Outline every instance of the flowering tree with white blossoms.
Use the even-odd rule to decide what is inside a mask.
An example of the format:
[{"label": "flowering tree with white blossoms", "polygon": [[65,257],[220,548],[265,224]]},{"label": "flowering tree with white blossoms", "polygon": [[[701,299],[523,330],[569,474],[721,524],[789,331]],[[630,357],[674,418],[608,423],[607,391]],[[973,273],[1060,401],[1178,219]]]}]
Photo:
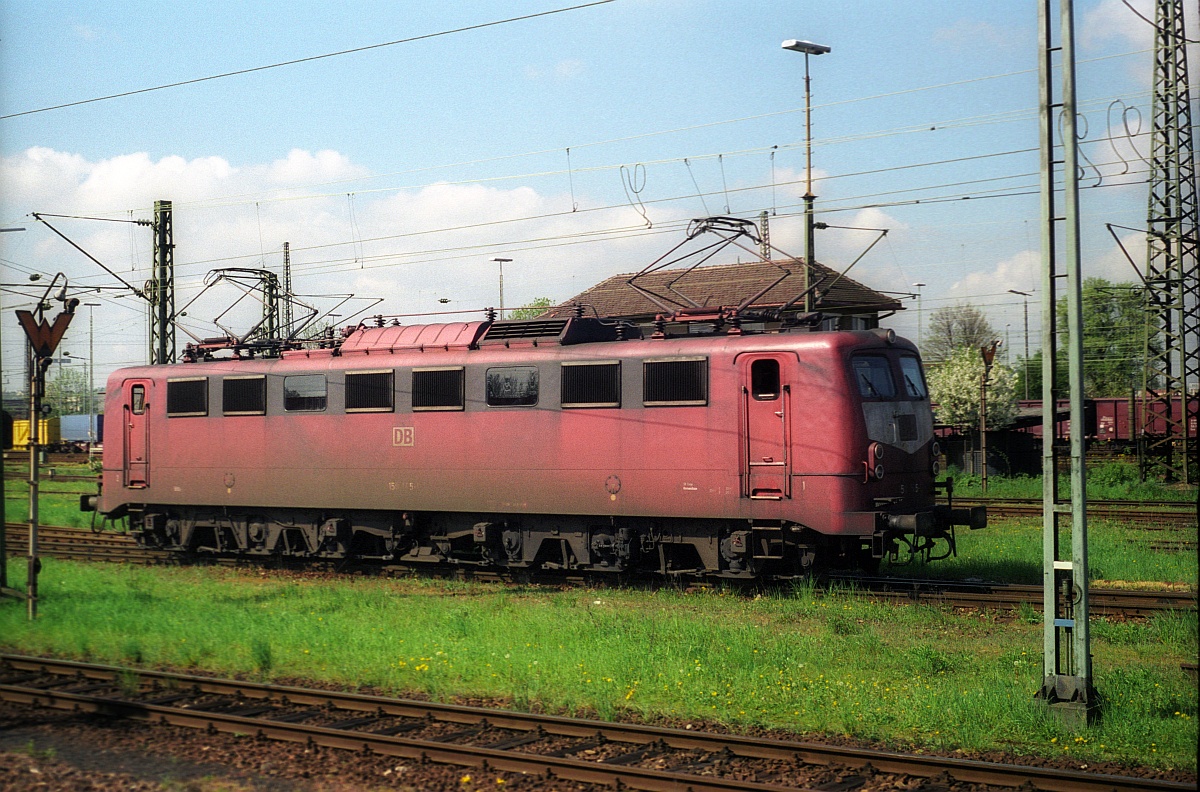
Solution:
[{"label": "flowering tree with white blossoms", "polygon": [[[931,370],[928,376],[931,398],[936,407],[936,419],[943,424],[973,428],[978,428],[980,413],[980,379],[984,370],[984,363],[978,348],[963,347],[954,352],[950,358]],[[992,366],[987,388],[987,425],[990,430],[1013,423],[1017,412],[1016,374],[1013,369],[998,363]]]}]

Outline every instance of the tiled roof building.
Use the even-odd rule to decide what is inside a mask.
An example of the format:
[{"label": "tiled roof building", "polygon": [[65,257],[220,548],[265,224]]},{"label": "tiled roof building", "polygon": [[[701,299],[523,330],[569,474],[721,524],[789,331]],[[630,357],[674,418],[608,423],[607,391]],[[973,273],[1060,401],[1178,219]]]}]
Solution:
[{"label": "tiled roof building", "polygon": [[[668,311],[629,284],[633,274],[615,275],[564,302],[562,306],[547,311],[546,316],[567,316],[571,311],[570,306],[577,303],[601,316],[627,319],[638,324],[652,324],[657,315],[695,305],[733,308],[754,295],[767,289],[749,308],[779,308],[798,297],[804,290],[803,262],[795,259],[776,262],[759,262],[699,267],[691,270],[665,269],[641,275],[636,282],[643,289],[655,294]],[[823,327],[830,329],[866,329],[877,327],[881,315],[904,309],[898,298],[875,291],[816,262],[811,269],[812,283],[819,282],[813,308],[826,316]],[[781,269],[789,274],[771,287],[784,274]]]}]

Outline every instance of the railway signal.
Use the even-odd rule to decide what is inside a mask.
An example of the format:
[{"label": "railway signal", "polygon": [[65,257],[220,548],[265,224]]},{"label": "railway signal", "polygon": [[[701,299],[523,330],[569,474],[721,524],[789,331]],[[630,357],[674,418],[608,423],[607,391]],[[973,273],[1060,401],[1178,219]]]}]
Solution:
[{"label": "railway signal", "polygon": [[[42,400],[45,390],[45,374],[53,359],[53,355],[72,320],[80,300],[67,297],[65,276],[59,273],[52,280],[34,312],[18,310],[16,315],[29,341],[31,360],[30,390],[29,481],[29,535],[26,596],[29,620],[35,619],[37,614],[37,579],[40,568],[37,537],[39,502],[39,475],[38,462]],[[63,303],[64,310],[55,317],[52,323],[47,322],[44,315],[51,292],[61,278],[62,285],[57,298]]]}]

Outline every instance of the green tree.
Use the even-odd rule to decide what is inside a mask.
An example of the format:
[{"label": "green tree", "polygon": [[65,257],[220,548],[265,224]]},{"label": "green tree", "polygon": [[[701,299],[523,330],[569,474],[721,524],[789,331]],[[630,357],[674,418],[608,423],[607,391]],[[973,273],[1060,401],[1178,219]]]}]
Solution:
[{"label": "green tree", "polygon": [[924,359],[935,362],[949,360],[958,349],[967,348],[974,349],[977,357],[979,347],[988,345],[998,336],[980,309],[970,304],[957,304],[932,311],[924,338],[920,340]]},{"label": "green tree", "polygon": [[54,412],[60,415],[73,415],[84,414],[88,412],[87,394],[88,390],[88,378],[85,366],[52,366],[47,376],[45,403],[53,408]]},{"label": "green tree", "polygon": [[[1130,392],[1141,389],[1145,357],[1145,318],[1142,289],[1132,282],[1112,283],[1102,278],[1086,278],[1081,288],[1081,309],[1083,325],[1084,391],[1088,397],[1128,396]],[[1068,340],[1066,297],[1059,299],[1056,311],[1059,347],[1057,362],[1061,372],[1067,365],[1066,345]],[[1154,339],[1153,348],[1158,348]]]},{"label": "green tree", "polygon": [[[1134,283],[1112,283],[1102,278],[1087,278],[1081,288],[1081,308],[1083,324],[1084,389],[1086,397],[1125,396],[1141,390],[1145,355],[1145,320],[1142,289]],[[1060,396],[1065,397],[1069,388],[1066,344],[1068,339],[1067,304],[1065,296],[1057,301],[1056,312],[1058,350],[1056,356],[1056,386]],[[1022,358],[1014,367],[1018,373],[1017,391],[1024,398],[1027,375],[1029,399],[1042,399],[1042,350],[1038,350],[1026,361]],[[1157,350],[1160,346],[1158,339],[1151,339],[1151,348]]]},{"label": "green tree", "polygon": [[[984,369],[984,363],[978,348],[959,348],[940,365],[930,371],[928,376],[931,398],[936,405],[936,416],[939,423],[969,428],[978,428],[980,415],[981,379]],[[987,387],[987,425],[989,429],[1000,428],[1013,422],[1017,413],[1016,375],[1012,369],[1002,364],[994,364],[991,369]]]},{"label": "green tree", "polygon": [[536,318],[545,312],[546,309],[554,305],[553,301],[547,297],[539,297],[519,308],[508,310],[506,312],[506,318],[512,320],[526,320]]}]

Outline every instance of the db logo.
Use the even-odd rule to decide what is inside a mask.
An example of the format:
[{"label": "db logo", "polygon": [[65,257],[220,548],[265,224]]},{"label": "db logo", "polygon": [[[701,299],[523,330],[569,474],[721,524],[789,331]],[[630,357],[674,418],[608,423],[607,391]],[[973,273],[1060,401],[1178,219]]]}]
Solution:
[{"label": "db logo", "polygon": [[410,447],[414,446],[414,427],[393,427],[393,436],[392,438],[393,446],[400,447]]}]

